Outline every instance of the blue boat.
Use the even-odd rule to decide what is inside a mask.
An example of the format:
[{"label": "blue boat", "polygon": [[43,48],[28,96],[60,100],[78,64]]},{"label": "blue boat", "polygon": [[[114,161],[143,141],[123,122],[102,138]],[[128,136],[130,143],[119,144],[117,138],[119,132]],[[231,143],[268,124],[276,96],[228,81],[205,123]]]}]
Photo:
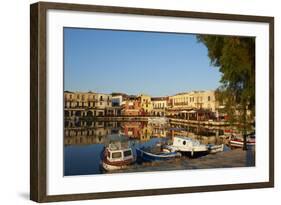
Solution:
[{"label": "blue boat", "polygon": [[136,148],[137,157],[143,161],[149,162],[163,160],[167,160],[172,159],[177,157],[181,157],[181,153],[177,152],[164,152],[152,153],[144,150],[140,148]]}]

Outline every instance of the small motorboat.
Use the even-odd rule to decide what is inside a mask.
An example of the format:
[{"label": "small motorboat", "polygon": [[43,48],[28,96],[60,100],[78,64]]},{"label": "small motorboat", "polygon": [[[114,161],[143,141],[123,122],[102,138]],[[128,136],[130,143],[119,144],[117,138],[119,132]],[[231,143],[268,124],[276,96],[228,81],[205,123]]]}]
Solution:
[{"label": "small motorboat", "polygon": [[120,143],[112,143],[107,147],[105,147],[102,156],[102,166],[104,170],[109,171],[124,169],[128,167],[133,164],[136,160],[133,154],[133,152],[131,148],[127,146],[125,146]]},{"label": "small motorboat", "polygon": [[222,152],[224,149],[224,144],[217,145],[209,144],[208,145],[209,153],[214,154],[220,152]]},{"label": "small motorboat", "polygon": [[137,156],[137,157],[143,161],[150,162],[154,161],[167,160],[173,159],[179,157],[181,157],[181,153],[177,152],[171,152],[166,149],[167,150],[159,152],[147,151],[143,149],[145,148],[136,148]]},{"label": "small motorboat", "polygon": [[204,155],[209,153],[209,149],[207,145],[203,144],[202,144],[197,140],[195,140],[191,138],[183,136],[174,136],[173,139],[173,141],[171,145],[167,145],[163,147],[173,152],[179,152],[190,155],[191,157],[195,156],[199,156]]}]

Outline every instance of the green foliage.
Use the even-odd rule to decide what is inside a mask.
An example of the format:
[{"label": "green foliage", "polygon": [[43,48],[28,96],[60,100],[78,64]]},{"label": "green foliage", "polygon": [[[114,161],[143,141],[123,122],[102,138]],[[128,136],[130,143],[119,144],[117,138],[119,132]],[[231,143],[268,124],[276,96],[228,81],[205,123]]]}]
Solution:
[{"label": "green foliage", "polygon": [[[217,90],[217,97],[225,106],[225,111],[227,114],[231,123],[239,122],[244,122],[244,130],[247,122],[246,121],[252,120],[248,117],[253,117],[255,112],[255,38],[251,37],[223,36],[213,35],[197,35],[198,41],[204,43],[208,49],[208,55],[213,66],[218,67],[222,75],[220,82],[221,82],[221,86]],[[251,110],[252,116],[247,115],[245,110]]]}]

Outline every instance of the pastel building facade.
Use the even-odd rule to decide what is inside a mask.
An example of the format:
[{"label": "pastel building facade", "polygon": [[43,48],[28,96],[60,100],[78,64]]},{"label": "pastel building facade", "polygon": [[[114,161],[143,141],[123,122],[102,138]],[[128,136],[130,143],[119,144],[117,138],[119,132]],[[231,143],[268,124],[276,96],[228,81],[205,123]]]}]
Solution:
[{"label": "pastel building facade", "polygon": [[170,108],[189,109],[206,109],[211,111],[214,112],[216,111],[218,107],[218,103],[216,100],[215,95],[215,91],[191,91],[193,92],[180,93],[169,97],[169,104]]},{"label": "pastel building facade", "polygon": [[123,101],[122,106],[121,115],[126,116],[137,116],[142,114],[142,108],[141,103],[139,99],[140,98],[132,97],[128,97],[127,99]]},{"label": "pastel building facade", "polygon": [[114,115],[114,110],[112,107],[112,96],[109,94],[105,94],[90,92],[73,92],[65,91],[64,94],[64,111],[65,117],[76,117],[95,116],[99,116]]},{"label": "pastel building facade", "polygon": [[151,97],[152,107],[153,107],[151,113],[152,115],[157,116],[165,116],[166,114],[166,110],[168,102],[168,97],[153,97],[152,99]]},{"label": "pastel building facade", "polygon": [[74,92],[64,91],[64,107],[65,117],[77,117],[94,116],[92,117],[101,116],[176,116],[181,113],[188,112],[195,110],[203,110],[214,113],[218,112],[219,105],[215,96],[215,91],[196,91],[180,93],[172,96],[162,97],[151,97],[151,96],[142,94],[138,96],[128,96],[124,94],[113,95],[109,94],[90,92]]},{"label": "pastel building facade", "polygon": [[138,97],[141,103],[142,113],[142,115],[150,115],[153,108],[152,102],[151,100],[151,96],[143,94],[142,94],[139,96]]}]

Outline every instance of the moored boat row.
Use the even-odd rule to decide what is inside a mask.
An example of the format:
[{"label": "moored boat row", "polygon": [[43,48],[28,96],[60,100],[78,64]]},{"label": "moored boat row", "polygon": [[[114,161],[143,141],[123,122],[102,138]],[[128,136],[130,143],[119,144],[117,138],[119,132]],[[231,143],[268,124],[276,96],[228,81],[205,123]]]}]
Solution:
[{"label": "moored boat row", "polygon": [[[188,137],[180,136],[174,136],[171,144],[162,144],[153,148],[148,149],[143,147],[135,147],[136,154],[135,155],[131,146],[118,143],[111,143],[106,147],[104,149],[101,160],[101,164],[103,169],[107,171],[111,171],[115,170],[126,169],[137,161],[150,162],[155,161],[172,160],[180,157],[183,155],[188,155],[192,157],[205,155],[208,154],[212,154],[223,151],[224,147],[223,145],[215,145],[207,144],[209,145],[202,144],[197,140],[192,139]],[[154,148],[160,148],[157,150]]]}]

